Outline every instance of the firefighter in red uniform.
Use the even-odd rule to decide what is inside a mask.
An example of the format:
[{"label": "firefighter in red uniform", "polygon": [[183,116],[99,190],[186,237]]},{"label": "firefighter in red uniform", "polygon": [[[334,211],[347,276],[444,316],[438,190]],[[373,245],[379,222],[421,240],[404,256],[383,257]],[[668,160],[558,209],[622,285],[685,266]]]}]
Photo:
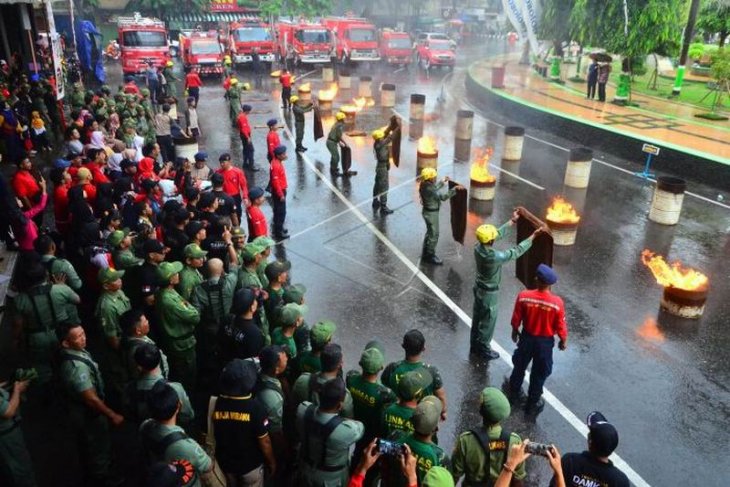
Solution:
[{"label": "firefighter in red uniform", "polygon": [[264,190],[259,187],[253,187],[249,193],[250,206],[247,209],[249,233],[249,242],[253,242],[257,237],[264,236],[268,236],[268,225],[266,217],[261,208],[264,201]]},{"label": "firefighter in red uniform", "polygon": [[274,150],[281,145],[280,137],[277,130],[278,120],[276,119],[271,119],[266,123],[269,129],[269,133],[267,135],[267,157],[270,163],[275,159],[274,154]]},{"label": "firefighter in red uniform", "polygon": [[285,67],[281,72],[279,81],[282,87],[282,93],[281,95],[283,104],[282,108],[287,109],[291,107],[290,99],[291,95],[292,80],[292,76]]},{"label": "firefighter in red uniform", "polygon": [[233,166],[230,154],[226,153],[219,157],[220,168],[216,172],[223,176],[223,191],[227,194],[232,197],[235,202],[236,208],[236,212],[240,222],[242,214],[242,204],[249,207],[247,179],[243,171],[239,168]]},{"label": "firefighter in red uniform", "polygon": [[286,147],[281,144],[274,149],[274,158],[271,163],[270,172],[270,181],[273,211],[273,231],[274,237],[281,239],[285,239],[289,237],[288,231],[284,227],[284,223],[286,216],[286,196],[288,184],[286,174],[283,163],[287,158]]},{"label": "firefighter in red uniform", "polygon": [[199,100],[199,96],[200,88],[203,83],[196,70],[192,69],[186,76],[185,81],[185,88],[188,92],[189,96],[194,97],[196,107],[198,106]]},{"label": "firefighter in red uniform", "polygon": [[243,104],[241,110],[237,118],[237,125],[242,144],[243,158],[242,167],[253,171],[258,171],[259,167],[254,164],[254,148],[251,136],[251,129],[248,116],[252,109],[251,105]]},{"label": "firefighter in red uniform", "polygon": [[563,299],[549,291],[550,287],[557,282],[557,276],[553,269],[543,263],[537,267],[536,278],[537,289],[521,291],[517,297],[511,322],[512,328],[512,340],[518,344],[512,359],[514,367],[507,388],[510,401],[515,402],[523,398],[522,385],[527,367],[532,363],[526,407],[527,413],[539,413],[545,406],[542,398],[543,386],[552,371],[553,360],[554,336],[559,335],[559,350],[565,350],[567,345],[567,329]]},{"label": "firefighter in red uniform", "polygon": [[123,92],[126,94],[133,94],[138,96],[140,95],[140,91],[137,85],[133,76],[129,76],[125,78],[126,84],[124,85]]}]

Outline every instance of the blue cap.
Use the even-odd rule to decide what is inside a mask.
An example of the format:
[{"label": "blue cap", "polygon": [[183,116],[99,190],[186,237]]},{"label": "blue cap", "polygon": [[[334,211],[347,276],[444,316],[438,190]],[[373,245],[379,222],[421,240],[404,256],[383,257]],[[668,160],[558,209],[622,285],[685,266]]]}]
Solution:
[{"label": "blue cap", "polygon": [[208,159],[208,155],[206,152],[202,151],[195,153],[194,159],[197,161],[203,161]]},{"label": "blue cap", "polygon": [[281,145],[279,145],[273,150],[274,155],[280,155],[286,153],[287,149],[285,146]]},{"label": "blue cap", "polygon": [[249,192],[249,200],[255,200],[263,196],[264,196],[264,190],[260,187],[253,187]]},{"label": "blue cap", "polygon": [[544,264],[540,264],[537,269],[536,274],[539,280],[548,285],[553,285],[558,281],[558,277],[554,270],[550,267]]},{"label": "blue cap", "polygon": [[62,158],[59,158],[54,161],[54,168],[60,168],[65,169],[71,166],[71,162]]},{"label": "blue cap", "polygon": [[241,107],[242,111],[246,112],[250,112],[252,110],[252,106],[247,104],[243,104]]},{"label": "blue cap", "polygon": [[278,124],[278,120],[274,118],[267,121],[267,124],[269,127],[274,126]]}]

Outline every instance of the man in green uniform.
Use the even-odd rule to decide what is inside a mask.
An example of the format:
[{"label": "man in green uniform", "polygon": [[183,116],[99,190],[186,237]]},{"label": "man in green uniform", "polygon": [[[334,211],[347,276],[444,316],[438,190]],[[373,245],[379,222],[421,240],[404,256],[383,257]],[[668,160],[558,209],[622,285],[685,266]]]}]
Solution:
[{"label": "man in green uniform", "polygon": [[64,323],[55,330],[61,347],[59,355],[59,377],[68,408],[68,417],[71,423],[71,430],[76,434],[81,460],[84,465],[86,485],[112,485],[110,472],[111,468],[111,444],[109,430],[109,422],[115,426],[121,425],[125,419],[106,405],[104,401],[104,383],[97,364],[86,350],[86,334],[79,323]]},{"label": "man in green uniform", "polygon": [[[387,194],[389,190],[390,147],[392,139],[392,134],[390,126],[384,130],[378,129],[372,132],[372,136],[374,140],[373,147],[376,159],[375,181],[373,189],[373,200],[372,205],[375,210],[379,208],[382,215],[390,214],[394,211],[387,207]],[[399,127],[394,130],[400,130]]]},{"label": "man in green uniform", "polygon": [[299,456],[300,478],[303,487],[337,486],[342,487],[347,486],[349,475],[349,467],[350,447],[360,439],[364,433],[364,427],[361,422],[342,418],[341,414],[347,390],[342,378],[335,378],[323,384],[321,389],[319,406],[306,401],[297,407],[296,428],[301,441],[301,447]]},{"label": "man in green uniform", "polygon": [[[324,349],[321,355],[322,371],[316,374],[304,373],[298,378],[292,387],[292,403],[298,405],[305,401],[311,402],[315,404],[320,404],[319,394],[323,385],[330,380],[341,377],[341,373],[343,361],[343,356],[341,346],[330,342]],[[354,416],[352,396],[349,391],[345,388],[345,395],[340,413],[343,417],[350,418]]]},{"label": "man in green uniform", "polygon": [[305,113],[312,111],[314,109],[314,105],[310,102],[308,103],[300,100],[298,96],[294,95],[290,97],[290,100],[295,122],[296,144],[296,152],[304,152],[308,149],[302,145],[305,127]]},{"label": "man in green uniform", "polygon": [[177,98],[177,88],[176,84],[178,79],[174,73],[174,64],[172,60],[168,60],[162,72],[163,76],[165,77],[166,83],[165,87],[167,92],[167,96],[170,97]]},{"label": "man in green uniform", "polygon": [[155,298],[155,308],[160,319],[160,323],[162,347],[168,355],[170,364],[170,378],[181,383],[189,393],[193,393],[195,387],[197,370],[195,329],[200,319],[199,311],[179,295],[175,288],[179,281],[179,274],[183,266],[180,262],[163,262],[158,267],[157,271],[161,286]]},{"label": "man in green uniform", "polygon": [[[352,370],[347,373],[346,384],[353,398],[354,418],[363,423],[366,432],[356,445],[353,457],[353,462],[358,462],[363,451],[372,440],[377,436],[381,426],[381,422],[384,409],[388,404],[395,402],[396,396],[390,389],[380,383],[378,376],[383,369],[385,360],[382,346],[376,341],[371,341],[366,345],[359,362],[362,369],[362,373]],[[377,476],[374,472],[365,477],[365,485],[372,486],[377,485]]]},{"label": "man in green uniform", "polygon": [[[506,461],[510,446],[520,444],[522,440],[517,434],[508,432],[501,427],[500,422],[508,418],[511,411],[508,399],[499,389],[492,387],[486,387],[480,394],[480,412],[483,421],[481,426],[462,433],[458,437],[453,451],[451,472],[456,483],[464,475],[463,486],[472,487],[494,483],[499,475]],[[515,470],[514,478],[521,481],[526,477],[525,466],[522,462]]]},{"label": "man in green uniform", "polygon": [[280,261],[276,260],[268,264],[265,271],[267,277],[269,281],[269,285],[266,289],[268,296],[265,302],[265,308],[267,319],[272,330],[278,326],[278,314],[283,303],[283,296],[285,291],[284,287],[288,280],[288,273],[292,264],[288,261]]},{"label": "man in green uniform", "polygon": [[144,260],[136,256],[131,250],[132,244],[132,238],[129,229],[125,229],[121,230],[116,230],[110,233],[107,240],[112,249],[112,258],[116,269],[121,270],[126,270],[132,267],[141,266]]},{"label": "man in green uniform", "polygon": [[184,426],[190,424],[194,418],[194,412],[186,391],[180,383],[167,381],[162,374],[160,367],[162,355],[158,347],[152,344],[143,344],[136,348],[134,357],[138,371],[138,378],[128,384],[125,393],[125,410],[128,418],[133,420],[138,424],[150,417],[147,402],[147,394],[157,382],[164,381],[174,388],[182,405],[178,417],[178,421]]},{"label": "man in green uniform", "polygon": [[240,94],[240,89],[238,85],[238,81],[235,77],[230,80],[230,86],[227,91],[225,96],[228,100],[229,104],[229,117],[233,126],[235,127],[238,115],[241,111]]},{"label": "man in green uniform", "polygon": [[294,336],[296,329],[300,326],[303,321],[303,317],[307,307],[292,303],[282,305],[279,315],[279,326],[272,331],[271,338],[272,344],[285,347],[289,359],[294,359],[297,355],[297,348]]},{"label": "man in green uniform", "polygon": [[412,432],[414,429],[412,421],[412,417],[419,400],[424,396],[424,387],[433,380],[427,370],[415,370],[405,373],[397,385],[396,391],[398,398],[398,402],[389,405],[385,407],[378,430],[383,438],[393,439]]},{"label": "man in green uniform", "polygon": [[346,116],[343,112],[338,112],[335,116],[336,122],[331,128],[326,141],[326,146],[331,155],[330,164],[330,173],[333,178],[344,174],[339,171],[340,155],[339,146],[346,146],[346,143],[342,140],[343,136]]},{"label": "man in green uniform", "polygon": [[125,271],[116,271],[111,268],[99,270],[98,279],[102,287],[102,292],[97,302],[95,314],[100,324],[105,338],[106,344],[102,369],[110,390],[120,395],[123,387],[127,380],[127,375],[121,358],[121,345],[122,331],[120,325],[121,316],[131,308],[130,301],[122,290],[122,281]]},{"label": "man in green uniform", "polygon": [[[17,487],[36,487],[36,482],[32,462],[26,446],[22,430],[20,426],[21,419],[20,414],[21,397],[28,387],[29,382],[25,380],[17,380],[11,385],[7,382],[0,383],[0,472],[4,473],[5,477],[0,476],[10,482],[10,485]],[[11,389],[9,393],[7,388]]]},{"label": "man in green uniform", "polygon": [[423,363],[421,359],[422,355],[425,351],[425,338],[420,331],[415,329],[407,332],[404,336],[402,346],[405,352],[405,359],[398,362],[394,362],[388,365],[383,372],[381,377],[383,384],[394,390],[398,391],[398,384],[405,373],[416,370],[425,370],[432,380],[423,387],[423,395],[434,395],[438,397],[443,407],[442,414],[442,420],[445,421],[447,416],[447,409],[446,394],[439,371],[435,366]]},{"label": "man in green uniform", "polygon": [[290,377],[293,382],[303,373],[318,373],[322,370],[321,361],[321,353],[325,346],[332,341],[333,336],[336,329],[336,324],[328,320],[316,322],[310,331],[310,340],[311,350],[303,352],[299,355],[290,368]]},{"label": "man in green uniform", "polygon": [[[137,379],[139,375],[134,355],[137,348],[143,344],[157,345],[148,335],[150,331],[150,323],[142,310],[138,308],[133,308],[123,314],[120,319],[120,326],[123,334],[122,347],[123,362],[127,370],[128,376],[132,380]],[[161,350],[161,357],[160,367],[162,376],[166,379],[169,375],[169,367],[167,357]]]},{"label": "man in green uniform", "polygon": [[[297,358],[304,352],[311,350],[310,337],[310,333],[311,329],[304,319],[297,327],[295,331],[294,338],[297,349]],[[283,301],[284,305],[292,303],[302,306],[305,306],[305,299],[306,287],[302,284],[291,284],[285,288],[285,291],[283,295]]]},{"label": "man in green uniform", "polygon": [[542,229],[537,229],[532,235],[511,249],[504,251],[494,249],[493,244],[504,236],[508,228],[514,225],[521,215],[516,210],[511,219],[498,229],[492,225],[484,224],[479,226],[476,231],[477,242],[474,252],[476,263],[476,281],[473,289],[474,299],[470,345],[470,352],[481,359],[490,360],[499,358],[499,354],[491,349],[490,343],[494,333],[497,318],[499,298],[499,288],[501,281],[501,268],[505,263],[518,258],[530,249],[534,238],[541,233]]},{"label": "man in green uniform", "polygon": [[176,288],[179,294],[186,300],[190,300],[193,293],[194,288],[203,282],[203,277],[199,270],[204,265],[207,252],[201,249],[197,243],[192,243],[185,246],[183,253],[185,260],[185,265],[180,274],[180,281]]},{"label": "man in green uniform", "polygon": [[421,172],[421,182],[419,188],[420,199],[423,206],[422,211],[422,215],[426,225],[426,233],[423,244],[422,259],[425,262],[437,265],[441,265],[443,263],[441,259],[435,255],[439,234],[439,214],[441,203],[453,197],[456,193],[456,188],[452,188],[445,192],[440,192],[441,188],[450,180],[445,176],[441,182],[435,182],[438,175],[436,169],[426,167]]},{"label": "man in green uniform", "polygon": [[265,269],[269,262],[269,258],[271,254],[272,250],[276,243],[271,237],[265,236],[261,236],[254,239],[253,243],[257,245],[263,249],[261,253],[262,257],[261,262],[259,262],[256,272],[257,272],[263,288],[267,288],[269,283],[265,273]]},{"label": "man in green uniform", "polygon": [[[416,470],[418,481],[422,483],[426,475],[431,468],[447,464],[448,460],[442,449],[434,443],[433,437],[438,427],[442,405],[436,396],[427,396],[420,401],[412,417],[414,431],[403,439],[403,444],[409,445],[412,455],[416,457]],[[407,486],[406,479],[401,476],[399,485]]]},{"label": "man in green uniform", "polygon": [[[237,289],[246,288],[262,290],[263,294],[264,303],[266,303],[269,296],[267,291],[264,291],[264,286],[258,274],[258,267],[262,257],[262,248],[255,243],[250,243],[245,245],[241,253],[243,263],[238,273],[238,280]],[[265,306],[259,306],[256,311],[255,318],[263,334],[267,344],[270,344],[270,332],[271,330],[269,318],[266,312]]]},{"label": "man in green uniform", "polygon": [[212,471],[214,464],[212,460],[195,440],[191,439],[177,423],[177,418],[183,406],[175,389],[163,381],[157,381],[148,393],[148,408],[151,418],[144,421],[141,425],[139,430],[142,444],[150,463],[158,461],[171,462],[175,460],[187,460],[193,467],[193,478],[184,486],[189,487],[202,487],[201,476]]},{"label": "man in green uniform", "polygon": [[78,322],[78,313],[76,307],[80,302],[79,296],[66,284],[52,284],[48,282],[46,268],[40,263],[34,263],[26,270],[25,274],[29,287],[17,295],[14,302],[17,313],[15,320],[15,331],[16,349],[20,344],[21,333],[25,335],[24,343],[30,364],[35,368],[39,376],[37,381],[38,385],[45,385],[52,377],[51,365],[52,358],[58,343],[55,332],[56,327],[61,323],[72,321]]},{"label": "man in green uniform", "polygon": [[288,362],[288,357],[283,347],[276,345],[271,345],[262,349],[259,356],[261,372],[257,386],[256,398],[263,404],[269,421],[268,428],[276,459],[277,471],[275,477],[271,481],[272,485],[289,485],[288,479],[290,479],[292,462],[290,457],[291,431],[289,431],[289,435],[285,434],[284,423],[286,415],[287,421],[294,416],[292,412],[285,412],[285,393],[279,378],[287,370]]},{"label": "man in green uniform", "polygon": [[34,243],[34,247],[36,251],[41,257],[41,262],[45,265],[52,282],[57,283],[63,282],[76,292],[79,292],[82,286],[82,282],[76,271],[70,262],[65,259],[56,257],[56,253],[57,249],[55,243],[50,235],[45,234],[39,236]]}]

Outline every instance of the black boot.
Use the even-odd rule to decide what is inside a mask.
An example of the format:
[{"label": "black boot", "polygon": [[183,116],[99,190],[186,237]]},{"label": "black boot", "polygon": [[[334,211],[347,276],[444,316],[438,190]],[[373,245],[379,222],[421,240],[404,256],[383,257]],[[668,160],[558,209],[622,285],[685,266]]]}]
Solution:
[{"label": "black boot", "polygon": [[544,399],[540,398],[536,401],[532,402],[528,402],[525,407],[525,414],[533,414],[537,415],[544,409],[545,403]]},{"label": "black boot", "polygon": [[375,211],[376,210],[380,207],[380,201],[377,199],[373,199],[372,203],[372,207]]},{"label": "black boot", "polygon": [[393,210],[389,208],[385,205],[380,206],[380,210],[381,214],[386,215],[394,213],[394,210]]}]

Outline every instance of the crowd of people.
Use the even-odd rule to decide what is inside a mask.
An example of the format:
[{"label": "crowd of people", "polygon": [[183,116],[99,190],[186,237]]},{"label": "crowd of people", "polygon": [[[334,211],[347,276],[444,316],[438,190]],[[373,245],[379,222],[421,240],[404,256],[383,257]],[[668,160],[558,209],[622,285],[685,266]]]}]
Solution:
[{"label": "crowd of people", "polygon": [[[286,149],[276,135],[278,120],[270,120],[266,151],[270,164],[270,188],[249,187],[246,173],[234,166],[230,154],[219,155],[220,169],[211,169],[206,152],[198,152],[192,160],[175,157],[172,136],[196,136],[198,91],[189,80],[185,130],[177,122],[175,96],[158,100],[130,79],[115,95],[104,85],[96,92],[73,91],[64,157],[55,160],[47,179],[23,149],[16,154],[6,140],[6,158],[18,164],[11,182],[0,181],[1,238],[21,251],[12,307],[14,346],[23,368],[2,378],[10,389],[0,388],[0,474],[6,486],[34,486],[35,474],[19,423],[22,396],[60,409],[71,424],[85,485],[216,486],[304,485],[309,486],[451,486],[463,477],[465,485],[519,485],[526,477],[525,459],[532,453],[546,456],[554,472],[553,485],[586,485],[584,479],[602,479],[606,485],[628,486],[627,478],[607,460],[618,444],[618,432],[599,412],[589,416],[588,450],[561,456],[555,446],[535,445],[500,426],[515,406],[536,405],[543,384],[521,393],[526,366],[559,334],[563,345],[566,335],[562,301],[542,317],[534,340],[526,340],[506,393],[491,386],[478,393],[482,423],[460,434],[450,455],[439,446],[438,427],[447,420],[449,403],[438,369],[424,362],[427,340],[417,328],[403,335],[403,359],[387,363],[383,347],[375,340],[364,347],[356,370],[346,371],[340,342],[347,335],[330,320],[307,324],[306,286],[289,282],[290,262],[275,258],[271,251],[286,237]],[[513,325],[516,335],[532,333],[533,304],[549,297],[557,276],[545,265],[538,271],[538,293],[518,297]],[[139,468],[122,473],[113,459],[110,428],[128,428],[137,448]],[[245,167],[255,170],[247,104],[236,108],[230,116],[244,140]],[[505,230],[480,228],[479,239],[483,256]],[[390,129],[375,136],[379,164],[385,166]],[[273,197],[273,234],[262,210],[267,189]],[[388,189],[382,173],[373,196]],[[87,333],[101,342],[90,352]],[[516,255],[496,259],[496,269]],[[18,133],[10,115],[2,120]],[[388,214],[384,196],[376,202]]]}]

